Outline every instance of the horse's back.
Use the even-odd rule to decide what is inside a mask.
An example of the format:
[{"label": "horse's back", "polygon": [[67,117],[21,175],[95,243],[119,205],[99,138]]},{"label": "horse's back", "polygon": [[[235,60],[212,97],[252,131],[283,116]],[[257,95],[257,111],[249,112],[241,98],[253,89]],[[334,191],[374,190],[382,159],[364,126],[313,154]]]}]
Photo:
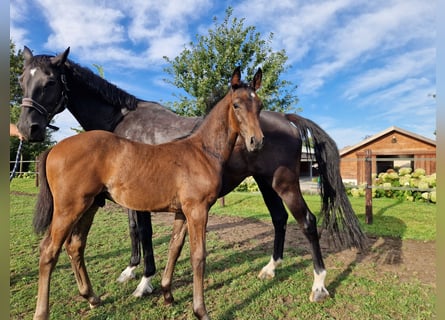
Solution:
[{"label": "horse's back", "polygon": [[184,117],[177,114],[157,103],[143,101],[139,101],[137,109],[128,113],[116,127],[114,133],[118,135],[132,140],[150,144],[159,144],[175,140],[189,135],[202,122],[202,118],[198,117]]},{"label": "horse's back", "polygon": [[50,182],[58,180],[63,180],[67,182],[72,181],[80,182],[83,177],[86,178],[94,172],[93,176],[96,177],[99,169],[104,170],[108,170],[112,160],[117,161],[116,157],[122,150],[122,139],[110,132],[99,130],[94,130],[81,133],[67,138],[61,141],[53,147],[48,156],[46,167],[47,175]]}]

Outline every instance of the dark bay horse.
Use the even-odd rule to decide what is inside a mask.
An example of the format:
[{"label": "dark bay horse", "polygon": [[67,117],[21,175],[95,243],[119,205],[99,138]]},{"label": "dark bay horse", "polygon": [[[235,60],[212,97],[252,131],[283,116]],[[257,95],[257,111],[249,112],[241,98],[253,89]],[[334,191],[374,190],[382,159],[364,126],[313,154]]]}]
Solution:
[{"label": "dark bay horse", "polygon": [[[273,277],[276,268],[282,260],[288,214],[285,205],[300,225],[311,246],[315,277],[311,300],[320,301],[327,297],[328,293],[324,285],[325,268],[319,244],[319,236],[316,220],[303,199],[299,183],[302,142],[311,138],[321,177],[322,221],[323,234],[329,236],[334,244],[364,248],[366,240],[346,195],[339,171],[339,154],[336,144],[328,134],[312,121],[297,115],[262,111],[260,117],[260,124],[265,136],[264,146],[260,152],[248,153],[243,141],[238,139],[231,157],[224,168],[222,188],[219,197],[227,194],[248,176],[254,176],[271,216],[275,233],[273,253],[269,263],[260,271],[259,278]],[[25,46],[24,51],[24,70],[20,79],[24,97],[18,127],[28,141],[41,141],[44,137],[46,127],[54,115],[68,109],[85,130],[102,129],[133,140],[153,144],[163,143],[187,135],[202,122],[202,118],[181,117],[157,103],[139,100],[85,68],[68,59],[69,48],[57,56],[35,55]],[[140,240],[144,253],[144,276],[134,294],[140,296],[151,291],[150,279],[156,273],[151,241],[152,226],[149,215],[129,210],[130,232],[133,250],[129,266],[118,279],[124,280],[133,276],[133,270],[140,260]]]},{"label": "dark bay horse", "polygon": [[[193,270],[193,311],[198,319],[208,319],[204,298],[204,286],[203,282],[206,259],[205,239],[209,208],[216,202],[222,186],[223,167],[229,159],[238,137],[244,141],[248,152],[259,150],[263,145],[263,134],[258,120],[262,104],[255,92],[257,87],[252,88],[240,82],[240,71],[239,66],[232,75],[230,92],[214,107],[194,133],[186,138],[158,145],[150,145],[132,141],[103,130],[95,130],[79,134],[63,140],[44,154],[41,164],[41,187],[38,198],[34,220],[35,231],[40,232],[48,230],[40,244],[39,278],[37,304],[34,319],[49,319],[49,290],[51,273],[56,264],[61,248],[64,243],[76,278],[80,293],[93,306],[100,304],[100,299],[94,292],[87,273],[83,255],[89,231],[96,211],[106,198],[133,210],[176,213],[175,220],[186,221],[189,233],[191,262]],[[183,246],[172,238],[167,267],[162,280],[162,289],[166,303],[172,303],[171,283],[174,265],[180,252],[174,248],[175,243]]]}]

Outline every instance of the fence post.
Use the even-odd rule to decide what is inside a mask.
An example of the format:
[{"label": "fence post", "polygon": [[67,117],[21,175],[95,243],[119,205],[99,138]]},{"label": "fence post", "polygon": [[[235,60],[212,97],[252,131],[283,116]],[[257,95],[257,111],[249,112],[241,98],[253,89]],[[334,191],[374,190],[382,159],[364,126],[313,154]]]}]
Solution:
[{"label": "fence post", "polygon": [[365,220],[366,224],[372,224],[373,222],[372,203],[372,152],[370,149],[366,149],[365,152],[365,177],[366,181],[365,196]]},{"label": "fence post", "polygon": [[35,164],[36,179],[35,182],[36,187],[39,187],[39,164],[38,166],[39,162],[38,163],[39,159],[37,156],[35,160],[36,161]]}]

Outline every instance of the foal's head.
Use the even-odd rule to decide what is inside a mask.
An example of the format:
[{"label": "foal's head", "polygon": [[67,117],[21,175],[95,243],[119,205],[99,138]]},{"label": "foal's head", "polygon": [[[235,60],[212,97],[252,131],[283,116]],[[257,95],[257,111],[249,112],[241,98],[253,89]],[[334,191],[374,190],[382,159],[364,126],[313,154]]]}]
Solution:
[{"label": "foal's head", "polygon": [[259,114],[262,108],[262,102],[259,98],[256,92],[261,86],[262,74],[261,68],[259,68],[254,77],[253,81],[248,85],[242,82],[241,79],[240,69],[238,66],[234,72],[231,79],[231,99],[230,104],[234,112],[232,113],[236,120],[241,137],[245,140],[245,144],[248,151],[253,151],[261,149],[263,145],[264,137],[259,124]]}]

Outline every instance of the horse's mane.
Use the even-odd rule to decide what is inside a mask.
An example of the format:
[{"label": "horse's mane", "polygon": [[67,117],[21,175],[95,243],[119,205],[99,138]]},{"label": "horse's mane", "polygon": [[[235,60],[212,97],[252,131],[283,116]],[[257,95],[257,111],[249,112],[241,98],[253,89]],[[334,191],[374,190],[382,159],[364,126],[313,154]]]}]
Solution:
[{"label": "horse's mane", "polygon": [[85,85],[93,91],[100,95],[103,99],[112,105],[121,108],[124,106],[129,110],[133,110],[137,108],[137,104],[139,99],[123,90],[94,73],[90,69],[83,67],[76,63],[68,59],[64,65],[72,72],[72,76],[77,80]]},{"label": "horse's mane", "polygon": [[[65,64],[65,68],[70,71],[74,80],[86,86],[91,90],[99,95],[108,103],[115,107],[120,108],[123,106],[130,110],[135,110],[140,99],[139,99],[114,85],[93,72],[89,69],[78,64],[68,59]],[[43,67],[47,66],[50,60],[54,56],[46,55],[37,55],[33,57],[31,64],[32,67]]]}]

